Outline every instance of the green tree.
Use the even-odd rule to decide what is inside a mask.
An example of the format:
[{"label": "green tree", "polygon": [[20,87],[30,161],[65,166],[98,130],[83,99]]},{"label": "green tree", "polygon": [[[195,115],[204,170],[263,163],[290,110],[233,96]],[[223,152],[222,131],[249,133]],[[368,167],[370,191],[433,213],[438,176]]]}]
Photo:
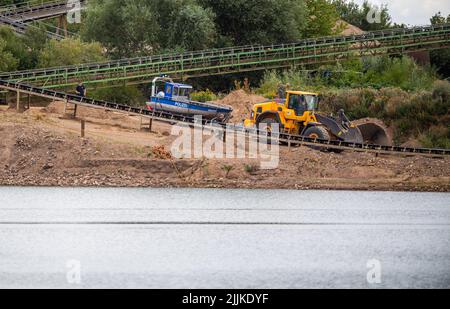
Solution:
[{"label": "green tree", "polygon": [[7,50],[6,49],[6,43],[1,37],[0,40],[0,60],[1,58],[0,65],[0,70],[1,72],[12,71],[16,69],[17,69],[18,64],[18,60],[14,57],[12,53]]},{"label": "green tree", "polygon": [[27,54],[26,61],[27,59],[26,68],[28,69],[32,69],[37,67],[39,55],[46,45],[48,41],[48,37],[47,36],[44,28],[36,27],[29,27],[25,33],[21,38],[22,41],[26,47],[28,56]]},{"label": "green tree", "polygon": [[173,19],[170,27],[169,28],[169,38],[167,46],[179,46],[186,50],[196,50],[205,49],[214,45],[217,35],[214,21],[215,15],[210,8],[205,9],[196,4],[189,4],[182,8]]},{"label": "green tree", "polygon": [[359,5],[353,1],[343,0],[333,0],[332,2],[335,6],[340,18],[347,22],[348,23],[357,26],[361,25],[363,17]]},{"label": "green tree", "polygon": [[199,0],[199,3],[204,7],[210,8],[216,14],[216,23],[222,44],[244,45],[257,43],[262,44],[282,43],[298,40],[303,36],[303,32],[306,27],[307,8],[304,1],[292,0]]},{"label": "green tree", "polygon": [[58,66],[73,65],[82,63],[97,62],[105,60],[102,46],[98,43],[84,43],[77,39],[67,39],[60,41],[54,41],[56,40],[49,41],[40,53],[38,57],[38,67],[49,67]]},{"label": "green tree", "polygon": [[156,1],[146,0],[125,1],[119,0],[100,0],[90,3],[84,23],[85,23],[82,33],[82,37],[88,41],[97,41],[104,45],[107,49],[108,53],[114,57],[121,58],[127,57],[149,55],[160,49],[158,40],[159,30],[158,17],[155,5]]},{"label": "green tree", "polygon": [[15,34],[11,28],[4,26],[0,26],[0,37],[3,41],[3,50],[8,53],[9,53],[17,60],[17,64],[16,69],[20,70],[24,69],[28,69],[28,53],[27,48],[20,37]]},{"label": "green tree", "polygon": [[[388,7],[384,5],[378,7],[372,4],[369,1],[365,0],[361,6],[356,3],[352,0],[351,1],[345,0],[333,0],[332,2],[335,6],[341,18],[347,22],[351,24],[360,28],[365,31],[373,31],[386,29],[391,27],[391,23],[392,19],[389,12]],[[376,19],[372,20],[368,17],[379,17],[379,23]]]},{"label": "green tree", "polygon": [[[430,51],[431,61],[432,65],[437,68],[439,74],[446,78],[450,77],[450,49],[444,49],[440,50]],[[450,23],[450,15],[446,18],[439,12],[433,16],[430,20],[432,24]]]},{"label": "green tree", "polygon": [[306,2],[309,14],[308,18],[307,27],[304,33],[304,37],[310,37],[325,36],[329,35],[334,34],[333,30],[336,26],[337,22],[339,19],[339,15],[334,4],[327,0],[306,0]]}]

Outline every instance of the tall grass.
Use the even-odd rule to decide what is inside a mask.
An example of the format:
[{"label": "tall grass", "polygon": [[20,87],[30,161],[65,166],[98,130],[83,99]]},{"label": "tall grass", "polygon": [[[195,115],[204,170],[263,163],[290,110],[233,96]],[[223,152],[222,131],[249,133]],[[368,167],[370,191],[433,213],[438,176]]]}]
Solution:
[{"label": "tall grass", "polygon": [[290,84],[291,89],[319,92],[321,96],[321,110],[328,113],[333,113],[343,108],[351,119],[357,119],[369,117],[382,119],[394,129],[396,142],[401,144],[411,138],[419,139],[426,147],[435,147],[450,148],[450,83],[446,81],[438,81],[436,75],[432,69],[418,66],[413,60],[407,57],[400,58],[378,57],[366,58],[368,59],[350,61],[337,65],[318,68],[313,75],[310,71],[300,70],[291,70],[284,72],[271,71],[266,73],[260,85],[256,92],[270,98],[276,97],[279,84]]},{"label": "tall grass", "polygon": [[390,87],[395,87],[407,91],[425,90],[430,89],[437,77],[433,69],[417,65],[414,60],[408,57],[392,58],[386,57],[373,57],[356,60],[350,60],[332,65],[318,67],[314,70],[294,69],[284,72],[270,71],[266,73],[260,84],[258,93],[269,97],[276,94],[277,87],[280,83],[285,84],[290,84],[294,88],[308,89],[353,88],[371,88],[378,89]]},{"label": "tall grass", "polygon": [[402,143],[411,138],[418,138],[428,147],[433,147],[450,148],[448,143],[450,142],[449,130],[450,122],[450,83],[445,81],[437,81],[431,87],[430,91],[422,90],[411,92],[405,91],[399,88],[383,88],[379,90],[367,88],[336,90],[330,90],[321,94],[321,109],[326,112],[331,113],[343,108],[351,119],[357,119],[369,117],[381,119],[394,129],[395,139],[398,143]]}]

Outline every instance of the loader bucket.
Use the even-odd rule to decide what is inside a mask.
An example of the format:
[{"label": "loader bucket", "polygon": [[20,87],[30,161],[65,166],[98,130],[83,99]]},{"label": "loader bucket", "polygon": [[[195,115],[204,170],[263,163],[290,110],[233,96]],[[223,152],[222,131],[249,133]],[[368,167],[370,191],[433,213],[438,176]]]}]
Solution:
[{"label": "loader bucket", "polygon": [[364,143],[369,144],[379,145],[386,146],[393,146],[393,140],[392,135],[386,125],[382,121],[375,119],[360,119],[362,120],[355,121],[354,124],[360,131],[363,137]]},{"label": "loader bucket", "polygon": [[363,136],[358,127],[346,127],[337,120],[333,118],[322,115],[316,114],[316,119],[317,117],[318,122],[325,126],[330,132],[340,140],[351,143],[363,143],[364,141]]}]

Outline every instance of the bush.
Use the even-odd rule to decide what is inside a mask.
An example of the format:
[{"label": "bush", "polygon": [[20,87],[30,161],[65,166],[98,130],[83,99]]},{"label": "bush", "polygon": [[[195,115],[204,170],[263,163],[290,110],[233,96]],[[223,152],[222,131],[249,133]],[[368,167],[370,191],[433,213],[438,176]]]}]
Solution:
[{"label": "bush", "polygon": [[423,90],[429,90],[436,79],[436,73],[429,68],[425,68],[416,64],[414,60],[408,57],[396,58],[391,58],[387,56],[375,57],[342,61],[334,65],[318,66],[313,70],[295,69],[283,72],[273,71],[267,71],[256,93],[269,97],[276,92],[277,88],[280,83],[286,84],[290,83],[293,89],[317,91],[338,88],[371,88],[378,89],[390,87],[396,87],[406,91]]},{"label": "bush", "polygon": [[195,101],[202,102],[207,102],[217,100],[217,96],[212,92],[210,90],[207,90],[203,91],[193,92],[191,95],[191,99]]},{"label": "bush", "polygon": [[396,141],[401,142],[406,141],[411,137],[420,139],[429,147],[441,147],[448,148],[448,130],[450,103],[450,83],[446,81],[436,81],[436,74],[430,69],[419,66],[410,57],[394,58],[384,56],[345,61],[337,64],[318,67],[315,71],[293,70],[284,72],[272,71],[266,72],[257,93],[269,98],[276,97],[279,84],[290,84],[292,89],[319,92],[321,97],[320,109],[323,113],[334,114],[340,109],[344,109],[349,118],[354,120],[368,117],[381,119],[393,128]]},{"label": "bush", "polygon": [[446,127],[441,125],[439,126],[432,126],[426,133],[421,135],[420,140],[422,144],[426,147],[431,148],[437,148],[450,149],[450,126]]},{"label": "bush", "polygon": [[450,122],[450,116],[448,112],[450,109],[450,88],[448,82],[436,82],[433,87],[432,91],[425,91],[407,92],[399,88],[384,88],[377,90],[369,88],[361,89],[353,89],[331,90],[326,91],[321,94],[321,101],[320,108],[322,112],[330,114],[335,113],[340,109],[344,109],[351,120],[354,120],[367,117],[380,119],[393,128],[396,142],[402,143],[412,137],[419,137],[429,147],[441,147],[448,146],[446,134],[448,134],[446,127]]},{"label": "bush", "polygon": [[269,71],[265,73],[265,74],[259,88],[256,91],[256,93],[265,97],[271,99],[275,98],[277,95],[277,89],[278,87],[281,83],[281,76],[275,71]]},{"label": "bush", "polygon": [[105,88],[97,89],[92,91],[92,97],[101,100],[112,102],[120,103],[132,106],[142,106],[145,102],[145,98],[140,90],[135,86],[124,86],[126,87]]},{"label": "bush", "polygon": [[433,97],[437,99],[441,99],[444,103],[450,101],[450,82],[448,81],[441,81],[439,80],[434,83],[432,88],[433,96]]},{"label": "bush", "polygon": [[72,65],[83,63],[96,62],[104,61],[105,59],[103,55],[103,49],[99,43],[86,43],[82,42],[78,39],[66,39],[59,41],[53,40],[48,42],[44,48],[40,53],[38,57],[38,67],[48,67]]}]

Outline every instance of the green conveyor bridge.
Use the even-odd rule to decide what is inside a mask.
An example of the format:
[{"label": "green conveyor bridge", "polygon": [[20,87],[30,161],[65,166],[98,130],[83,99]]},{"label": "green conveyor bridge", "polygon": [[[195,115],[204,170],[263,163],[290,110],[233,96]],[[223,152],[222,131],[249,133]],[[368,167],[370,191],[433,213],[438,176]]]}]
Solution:
[{"label": "green conveyor bridge", "polygon": [[87,85],[106,84],[110,85],[119,84],[136,84],[149,82],[153,77],[165,74],[183,79],[191,77],[196,77],[272,69],[317,63],[332,62],[349,58],[379,55],[394,55],[427,50],[440,49],[450,46],[450,24],[440,24],[427,26],[386,30],[346,36],[334,36],[303,40],[295,43],[263,46],[259,45],[208,50],[178,54],[160,55],[140,58],[126,59],[100,63],[84,64],[65,67],[50,68],[18,72],[0,73],[0,80],[30,84],[46,88],[62,88],[75,85],[81,80]]}]

